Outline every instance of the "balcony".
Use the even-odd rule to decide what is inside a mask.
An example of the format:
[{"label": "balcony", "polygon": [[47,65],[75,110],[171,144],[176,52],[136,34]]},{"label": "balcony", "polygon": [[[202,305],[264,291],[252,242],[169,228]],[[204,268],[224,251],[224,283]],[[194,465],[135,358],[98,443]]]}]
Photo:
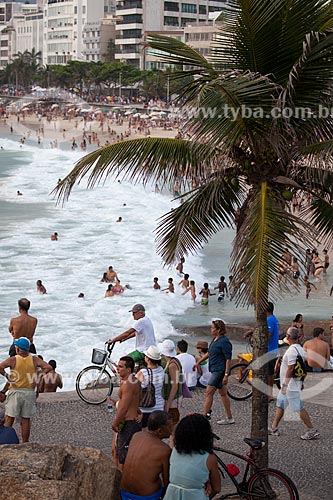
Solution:
[{"label": "balcony", "polygon": [[134,1],[132,2],[125,2],[122,4],[116,6],[116,11],[120,10],[133,9],[142,9],[142,1]]}]

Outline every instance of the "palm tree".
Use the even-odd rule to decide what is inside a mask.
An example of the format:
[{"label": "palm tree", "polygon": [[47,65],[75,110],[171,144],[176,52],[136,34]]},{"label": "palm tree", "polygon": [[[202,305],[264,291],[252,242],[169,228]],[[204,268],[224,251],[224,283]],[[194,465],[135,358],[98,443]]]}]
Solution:
[{"label": "palm tree", "polygon": [[[286,247],[299,257],[308,241],[321,238],[327,245],[333,242],[333,180],[331,155],[333,150],[333,118],[319,115],[320,106],[330,110],[332,106],[333,50],[333,20],[331,3],[326,0],[232,0],[222,14],[223,26],[217,37],[211,57],[207,60],[190,47],[170,37],[150,36],[150,47],[164,54],[161,58],[169,65],[182,66],[175,77],[194,76],[193,81],[180,90],[179,102],[186,117],[184,127],[186,138],[174,139],[151,138],[131,140],[105,147],[84,157],[58,187],[58,197],[67,198],[76,182],[88,174],[88,186],[92,187],[109,175],[137,181],[162,182],[171,186],[180,169],[185,176],[204,176],[208,183],[182,195],[184,203],[161,218],[157,231],[157,250],[167,263],[196,250],[221,228],[234,226],[237,211],[237,233],[233,245],[231,272],[238,284],[237,305],[254,305],[256,318],[254,338],[254,360],[267,353],[266,305],[269,299],[274,301],[280,296],[276,276],[282,252]],[[255,388],[252,403],[252,435],[267,439],[268,402],[266,394]],[[312,193],[317,201],[298,215],[290,213],[288,201],[293,193]],[[266,367],[255,367],[254,382],[256,387],[267,380]],[[268,450],[265,446],[258,457],[261,465],[268,463]]]}]

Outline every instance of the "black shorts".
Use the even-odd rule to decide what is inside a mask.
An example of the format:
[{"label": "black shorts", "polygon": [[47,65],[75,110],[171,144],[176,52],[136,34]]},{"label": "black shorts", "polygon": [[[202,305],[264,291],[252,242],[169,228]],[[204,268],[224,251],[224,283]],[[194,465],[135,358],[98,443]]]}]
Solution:
[{"label": "black shorts", "polygon": [[116,452],[118,460],[120,464],[124,464],[127,454],[129,445],[131,440],[133,436],[136,432],[140,432],[142,429],[142,425],[140,421],[140,423],[135,420],[129,420],[125,421],[124,425],[121,431],[117,434],[116,448]]},{"label": "black shorts", "polygon": [[[16,356],[16,349],[14,344],[13,343],[10,347],[9,352],[9,356],[11,357]],[[29,352],[33,354],[36,354],[36,349],[33,343],[30,344]]]},{"label": "black shorts", "polygon": [[277,358],[275,357],[271,359],[270,359],[267,364],[268,366],[268,374],[269,376],[273,376],[275,373],[275,368],[276,360]]}]

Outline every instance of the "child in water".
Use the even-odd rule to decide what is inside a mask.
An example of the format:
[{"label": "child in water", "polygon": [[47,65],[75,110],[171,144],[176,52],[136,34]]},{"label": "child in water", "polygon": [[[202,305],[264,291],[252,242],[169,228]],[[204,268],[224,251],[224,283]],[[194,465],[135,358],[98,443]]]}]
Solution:
[{"label": "child in water", "polygon": [[309,281],[308,276],[304,276],[303,280],[306,288],[306,299],[308,299],[311,291],[311,287],[314,287],[317,291],[317,287],[314,284]]},{"label": "child in water", "polygon": [[201,296],[202,294],[201,304],[206,306],[208,305],[209,297],[209,296],[213,295],[217,295],[215,293],[211,293],[208,283],[204,283],[202,290],[199,292]]},{"label": "child in water", "polygon": [[167,291],[169,293],[174,293],[174,289],[173,278],[169,278],[168,281],[168,288],[163,289],[162,291]]},{"label": "child in water", "polygon": [[154,281],[153,285],[153,289],[156,290],[160,290],[161,287],[160,286],[158,282],[158,277],[154,277],[153,281]]},{"label": "child in water", "polygon": [[191,293],[191,299],[192,299],[194,303],[196,298],[195,281],[191,280],[189,283],[189,285],[183,293],[182,291],[182,295],[184,295],[188,292],[190,291]]}]

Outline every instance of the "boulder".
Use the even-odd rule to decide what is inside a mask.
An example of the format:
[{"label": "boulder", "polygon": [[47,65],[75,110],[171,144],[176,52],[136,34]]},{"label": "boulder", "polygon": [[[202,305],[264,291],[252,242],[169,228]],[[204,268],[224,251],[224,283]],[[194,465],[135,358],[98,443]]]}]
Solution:
[{"label": "boulder", "polygon": [[121,475],[110,458],[100,451],[92,448],[55,445],[45,445],[34,443],[29,443],[18,445],[2,445],[0,456],[0,500],[119,500],[119,492]]}]

